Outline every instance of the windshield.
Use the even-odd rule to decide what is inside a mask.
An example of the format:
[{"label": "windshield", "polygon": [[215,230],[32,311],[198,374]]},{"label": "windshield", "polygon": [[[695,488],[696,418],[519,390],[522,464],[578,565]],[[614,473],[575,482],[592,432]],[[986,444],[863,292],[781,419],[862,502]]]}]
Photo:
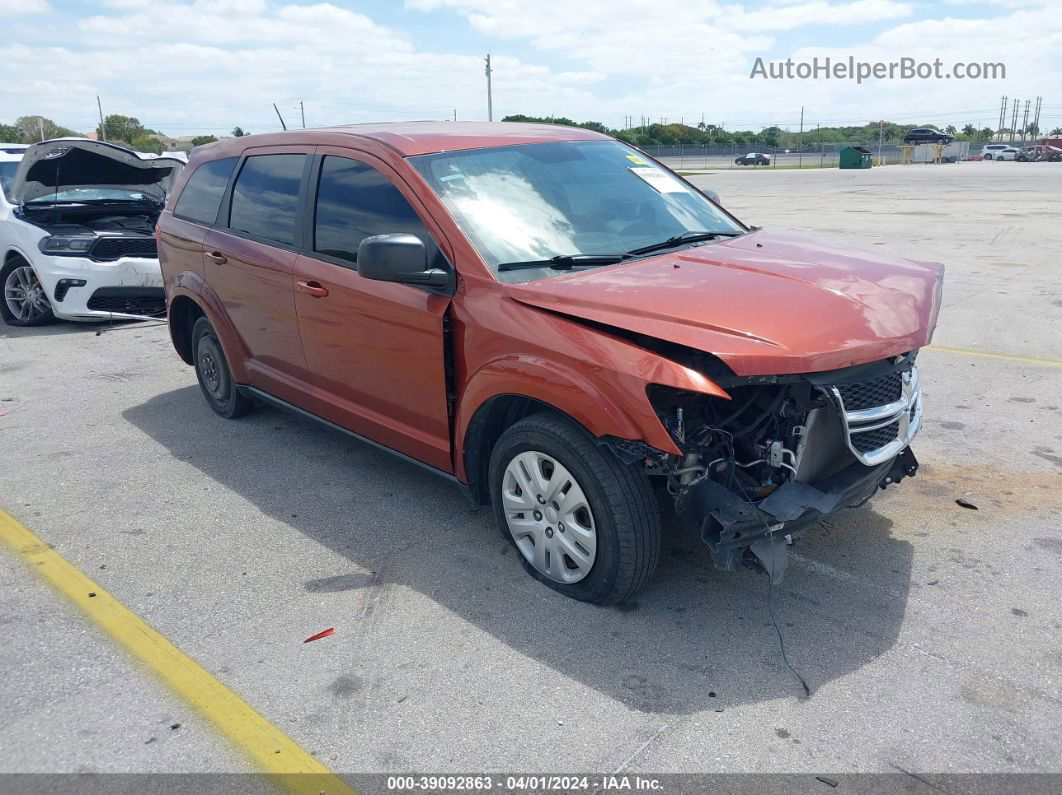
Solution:
[{"label": "windshield", "polygon": [[18,161],[8,161],[6,162],[0,162],[0,188],[9,201],[10,199],[10,187],[13,181],[18,165]]},{"label": "windshield", "polygon": [[563,272],[546,266],[512,271],[498,265],[580,255],[622,254],[690,232],[742,233],[744,229],[705,197],[633,149],[615,141],[576,141],[501,147],[419,156],[408,159],[436,192],[498,278],[508,282],[538,279]]}]

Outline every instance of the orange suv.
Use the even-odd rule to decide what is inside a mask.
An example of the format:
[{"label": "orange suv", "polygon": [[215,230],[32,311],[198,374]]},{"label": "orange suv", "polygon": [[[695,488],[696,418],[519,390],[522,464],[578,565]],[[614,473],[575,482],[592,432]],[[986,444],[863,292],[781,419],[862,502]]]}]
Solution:
[{"label": "orange suv", "polygon": [[751,565],[780,580],[787,560],[786,540],[827,514],[863,503],[879,488],[914,474],[918,464],[909,446],[923,419],[915,354],[930,338],[940,303],[942,268],[746,226],[686,181],[624,143],[587,130],[532,124],[408,123],[309,130],[227,139],[195,150],[160,218],[157,233],[174,347],[196,373],[207,403],[222,417],[237,417],[262,402],[292,409],[427,467],[458,484],[476,504],[489,505],[531,576],[570,597],[597,603],[618,603],[639,591],[658,563],[661,536],[660,499],[673,499],[679,515],[699,532],[721,570]]}]

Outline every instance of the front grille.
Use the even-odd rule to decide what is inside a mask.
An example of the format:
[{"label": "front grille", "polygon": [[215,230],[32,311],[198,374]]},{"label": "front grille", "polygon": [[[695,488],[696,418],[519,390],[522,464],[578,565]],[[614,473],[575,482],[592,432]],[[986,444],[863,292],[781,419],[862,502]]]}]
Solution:
[{"label": "front grille", "polygon": [[900,452],[913,438],[920,427],[922,418],[921,391],[916,368],[912,364],[906,369],[866,380],[839,382],[824,390],[832,397],[847,432],[848,447],[858,460],[869,466],[882,463]]},{"label": "front grille", "polygon": [[846,411],[858,411],[890,404],[900,399],[902,395],[902,373],[896,372],[879,378],[861,382],[836,385]]},{"label": "front grille", "polygon": [[98,288],[88,300],[87,307],[91,310],[158,317],[166,315],[164,288],[122,287]]},{"label": "front grille", "polygon": [[152,258],[157,257],[157,245],[154,237],[100,237],[90,251],[90,258],[97,260],[114,260],[123,257]]},{"label": "front grille", "polygon": [[850,437],[852,444],[858,452],[865,454],[883,447],[896,439],[899,432],[899,420],[884,427],[869,431],[851,433]]}]

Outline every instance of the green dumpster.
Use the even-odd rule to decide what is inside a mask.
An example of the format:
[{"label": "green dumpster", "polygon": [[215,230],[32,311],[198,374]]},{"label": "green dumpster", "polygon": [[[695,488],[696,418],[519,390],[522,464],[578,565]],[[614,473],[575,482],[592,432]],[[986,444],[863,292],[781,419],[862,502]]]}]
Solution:
[{"label": "green dumpster", "polygon": [[872,167],[872,154],[870,150],[862,146],[850,146],[842,149],[839,155],[839,167],[842,169],[863,169]]}]

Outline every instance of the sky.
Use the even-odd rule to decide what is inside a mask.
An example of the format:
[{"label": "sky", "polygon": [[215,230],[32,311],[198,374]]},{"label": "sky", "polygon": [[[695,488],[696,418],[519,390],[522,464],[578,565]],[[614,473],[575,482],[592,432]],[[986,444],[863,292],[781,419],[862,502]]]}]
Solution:
[{"label": "sky", "polygon": [[[253,133],[280,129],[273,102],[290,127],[334,124],[419,119],[487,120],[484,54],[492,53],[494,120],[513,113],[601,121],[615,128],[649,119],[723,125],[728,129],[759,129],[771,125],[797,130],[803,106],[805,128],[882,120],[915,124],[997,126],[1002,96],[1043,101],[1041,129],[1062,126],[1062,17],[1056,0],[850,0],[770,0],[742,3],[707,0],[395,0],[3,0],[0,59],[6,66],[0,85],[0,123],[37,113],[81,132],[95,128],[98,94],[104,112],[136,116],[143,124],[170,135],[227,134],[235,125]],[[946,72],[957,62],[1004,63],[1007,78],[986,80],[750,80],[755,61],[807,61],[815,57],[873,62],[942,60]]]}]

